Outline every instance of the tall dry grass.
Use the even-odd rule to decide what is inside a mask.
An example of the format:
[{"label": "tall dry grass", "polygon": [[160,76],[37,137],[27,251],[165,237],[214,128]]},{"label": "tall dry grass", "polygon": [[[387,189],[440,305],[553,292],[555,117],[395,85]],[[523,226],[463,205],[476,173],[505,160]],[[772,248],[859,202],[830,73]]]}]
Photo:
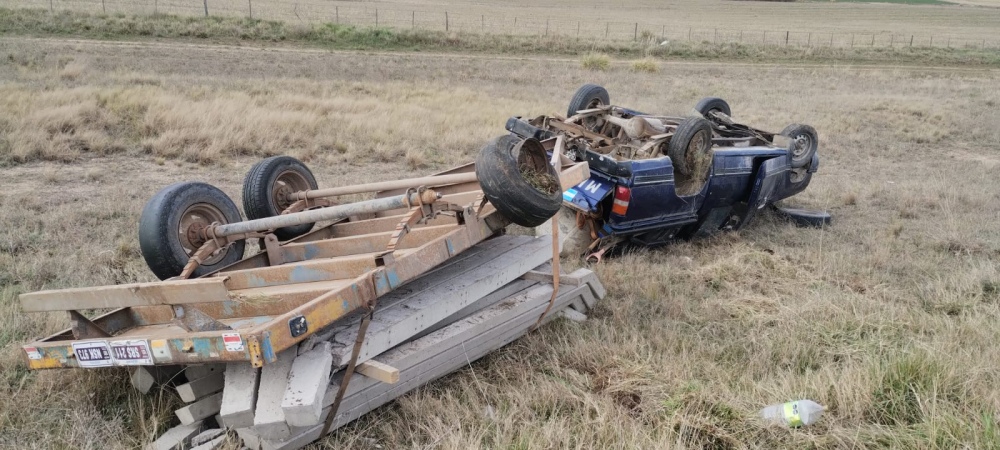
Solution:
[{"label": "tall dry grass", "polygon": [[[796,448],[996,448],[998,411],[1000,276],[995,261],[1000,255],[1000,198],[993,182],[1000,158],[1000,97],[995,72],[684,64],[663,64],[660,73],[635,72],[617,64],[602,72],[584,71],[577,60],[518,60],[449,56],[340,54],[164,45],[137,46],[30,41],[5,43],[16,64],[0,64],[0,112],[7,163],[0,174],[0,447],[132,448],[165,429],[179,400],[167,391],[146,397],[132,393],[121,370],[27,372],[19,345],[67,326],[63,314],[21,314],[15,296],[29,290],[150,280],[135,240],[138,211],[157,188],[182,179],[208,180],[236,198],[243,174],[260,156],[287,152],[307,159],[324,187],[423,173],[468,161],[485,139],[501,133],[506,116],[561,112],[576,86],[590,81],[607,86],[614,102],[643,110],[683,115],[704,95],[728,98],[737,118],[776,131],[792,121],[812,124],[820,131],[822,164],[809,189],[790,203],[832,211],[836,222],[824,230],[800,229],[768,215],[743,232],[629,254],[594,267],[610,292],[585,324],[556,322],[464,369],[370,414],[327,439],[324,445],[352,448]],[[763,405],[807,397],[830,407],[818,425],[792,431],[762,423],[754,415]]]}]

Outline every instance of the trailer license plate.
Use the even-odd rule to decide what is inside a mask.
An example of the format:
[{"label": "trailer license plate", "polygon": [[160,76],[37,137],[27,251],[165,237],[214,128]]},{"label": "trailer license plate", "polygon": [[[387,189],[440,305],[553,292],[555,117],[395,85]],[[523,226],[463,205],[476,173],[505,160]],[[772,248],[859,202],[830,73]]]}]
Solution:
[{"label": "trailer license plate", "polygon": [[115,363],[112,358],[110,348],[106,342],[102,341],[83,341],[81,342],[75,342],[72,344],[79,366],[87,368],[96,367],[106,367],[111,366]]},{"label": "trailer license plate", "polygon": [[153,363],[150,348],[148,342],[144,340],[127,340],[125,341],[114,341],[110,343],[111,353],[116,365],[152,365]]}]

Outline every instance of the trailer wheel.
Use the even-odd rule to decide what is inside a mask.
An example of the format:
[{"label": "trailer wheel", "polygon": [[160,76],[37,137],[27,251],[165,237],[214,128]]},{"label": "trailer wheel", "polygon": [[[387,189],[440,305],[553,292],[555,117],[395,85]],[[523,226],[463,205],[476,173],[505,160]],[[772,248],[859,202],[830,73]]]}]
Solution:
[{"label": "trailer wheel", "polygon": [[[197,232],[213,223],[227,224],[241,221],[239,209],[228,196],[216,187],[200,182],[183,182],[167,186],[152,197],[145,206],[139,219],[139,242],[142,255],[151,271],[161,280],[179,275],[191,256],[204,242]],[[238,241],[205,261],[193,272],[192,277],[200,276],[236,262],[243,257],[245,241]]]},{"label": "trailer wheel", "polygon": [[812,127],[808,125],[798,124],[790,124],[779,134],[790,139],[789,150],[789,158],[791,167],[796,168],[804,167],[810,164],[818,148],[818,136],[816,130]]},{"label": "trailer wheel", "polygon": [[705,179],[712,163],[712,127],[710,122],[704,118],[690,117],[680,122],[667,146],[667,153],[679,174],[691,179]]},{"label": "trailer wheel", "polygon": [[548,162],[545,152],[539,141],[532,139],[522,140],[514,135],[506,135],[491,140],[484,146],[476,160],[476,173],[485,196],[498,212],[514,223],[526,227],[534,227],[543,223],[557,213],[561,206],[562,191],[556,171]]},{"label": "trailer wheel", "polygon": [[732,115],[730,106],[726,101],[720,98],[712,97],[702,98],[696,105],[695,109],[699,114],[707,119],[712,119],[711,112],[720,112],[728,116]]},{"label": "trailer wheel", "polygon": [[[318,185],[312,173],[301,161],[289,156],[275,156],[263,160],[255,164],[244,178],[243,193],[243,206],[249,220],[278,216],[294,202],[287,197],[292,193],[317,189]],[[303,235],[312,229],[313,223],[285,227],[274,230],[274,234],[281,240],[288,240]]]}]

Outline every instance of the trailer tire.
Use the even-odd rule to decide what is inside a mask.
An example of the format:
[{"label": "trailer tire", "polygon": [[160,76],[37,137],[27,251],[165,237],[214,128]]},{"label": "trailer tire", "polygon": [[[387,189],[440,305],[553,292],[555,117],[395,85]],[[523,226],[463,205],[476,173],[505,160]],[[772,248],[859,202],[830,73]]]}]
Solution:
[{"label": "trailer tire", "polygon": [[[555,215],[561,207],[562,191],[556,171],[548,162],[546,154],[539,141],[532,139],[523,140],[513,135],[505,135],[491,140],[482,149],[476,161],[476,173],[485,196],[499,213],[514,223],[526,227],[536,227]],[[530,182],[525,178],[526,172],[534,182]]]},{"label": "trailer tire", "polygon": [[709,114],[713,111],[718,111],[728,116],[732,116],[730,105],[723,99],[715,97],[709,97],[701,99],[696,105],[695,109],[700,115],[707,119],[713,119]]},{"label": "trailer tire", "polygon": [[[146,203],[139,220],[139,241],[141,253],[151,271],[161,280],[179,275],[190,258],[202,242],[191,238],[189,231],[215,223],[233,223],[242,220],[237,206],[224,192],[209,184],[198,182],[181,182],[164,187]],[[198,277],[238,261],[243,257],[245,242],[241,240],[233,243],[217,255],[209,258],[193,272],[192,277]]]},{"label": "trailer tire", "polygon": [[818,149],[818,135],[815,129],[809,125],[797,124],[790,124],[779,134],[790,139],[789,150],[788,157],[792,168],[799,168],[808,166],[811,162]]},{"label": "trailer tire", "polygon": [[667,146],[667,154],[680,175],[692,179],[705,178],[712,162],[712,125],[708,120],[698,117],[689,117],[680,122]]},{"label": "trailer tire", "polygon": [[[300,191],[317,189],[318,185],[312,173],[304,163],[290,156],[275,156],[263,160],[255,164],[248,172],[244,179],[243,192],[243,206],[248,219],[252,220],[280,215],[293,201],[284,198],[289,194]],[[274,233],[279,240],[285,241],[302,235],[310,231],[314,224],[308,223],[275,229]]]}]

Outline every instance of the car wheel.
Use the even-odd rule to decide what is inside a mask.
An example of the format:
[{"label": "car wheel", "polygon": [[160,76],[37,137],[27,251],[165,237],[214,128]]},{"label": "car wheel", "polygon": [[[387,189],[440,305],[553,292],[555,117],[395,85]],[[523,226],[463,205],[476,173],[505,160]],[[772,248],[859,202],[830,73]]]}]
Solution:
[{"label": "car wheel", "polygon": [[695,107],[695,110],[702,116],[707,119],[712,119],[711,112],[720,112],[728,116],[732,115],[730,106],[726,101],[720,98],[712,97],[708,97],[700,100]]},{"label": "car wheel", "polygon": [[702,178],[711,167],[712,155],[712,127],[710,122],[704,118],[691,117],[683,120],[677,127],[667,146],[667,154],[670,158],[678,173],[689,178]]},{"label": "car wheel", "polygon": [[[238,208],[228,196],[216,187],[201,182],[184,182],[167,186],[152,197],[145,206],[139,219],[139,242],[142,255],[151,271],[161,280],[179,275],[191,257],[204,242],[197,232],[214,223],[225,224],[239,222],[241,218]],[[239,261],[244,253],[245,241],[240,240],[201,263],[191,276],[197,277]]]},{"label": "car wheel", "polygon": [[[312,173],[300,160],[287,156],[275,156],[260,161],[250,169],[244,179],[243,190],[243,204],[247,217],[252,220],[280,215],[286,209],[294,202],[287,197],[291,193],[317,189],[318,185]],[[314,224],[308,223],[275,229],[274,233],[278,239],[284,241],[297,237],[310,231]]]},{"label": "car wheel", "polygon": [[525,227],[535,227],[545,222],[560,210],[562,199],[562,191],[556,171],[548,162],[545,151],[540,142],[534,139],[522,140],[514,135],[506,135],[492,140],[484,146],[476,160],[476,174],[485,196],[498,212],[512,222]]},{"label": "car wheel", "polygon": [[[567,117],[571,117],[581,110],[592,109],[601,106],[610,105],[609,95],[606,89],[602,86],[591,84],[585,84],[576,91],[569,104],[567,112]],[[581,123],[587,129],[595,132],[599,132],[604,123],[603,119],[596,117],[589,117],[582,120]]]},{"label": "car wheel", "polygon": [[812,127],[808,125],[796,124],[790,124],[779,134],[790,139],[788,153],[791,167],[796,168],[804,167],[810,164],[818,148],[818,136],[816,130]]}]

